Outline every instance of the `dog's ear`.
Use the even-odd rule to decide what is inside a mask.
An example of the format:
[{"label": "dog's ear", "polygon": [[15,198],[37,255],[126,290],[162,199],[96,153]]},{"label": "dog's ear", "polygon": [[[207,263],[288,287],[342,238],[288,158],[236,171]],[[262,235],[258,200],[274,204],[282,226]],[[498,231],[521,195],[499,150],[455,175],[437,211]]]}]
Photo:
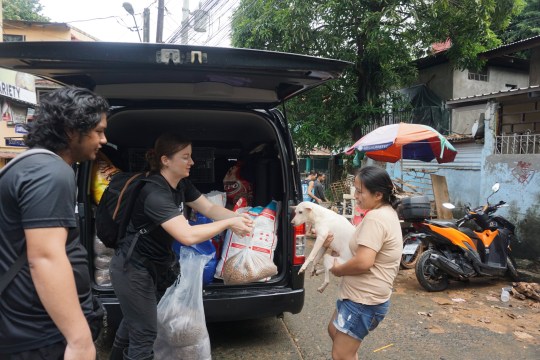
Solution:
[{"label": "dog's ear", "polygon": [[307,210],[311,210],[315,207],[313,205],[315,204],[311,202],[305,202],[305,207]]},{"label": "dog's ear", "polygon": [[297,206],[292,206],[291,204],[290,209],[293,211],[295,211]]}]

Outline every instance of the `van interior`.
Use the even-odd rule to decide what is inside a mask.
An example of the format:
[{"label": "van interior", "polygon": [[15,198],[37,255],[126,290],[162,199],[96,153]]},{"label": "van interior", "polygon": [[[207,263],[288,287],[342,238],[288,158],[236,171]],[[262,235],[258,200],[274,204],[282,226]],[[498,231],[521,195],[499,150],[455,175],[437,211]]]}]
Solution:
[{"label": "van interior", "polygon": [[[280,211],[277,218],[277,246],[274,252],[274,262],[278,268],[278,274],[268,281],[274,284],[284,277],[286,254],[282,241],[286,236],[283,223],[289,221],[286,200],[287,178],[280,152],[284,150],[277,145],[280,141],[273,123],[256,111],[239,111],[191,109],[120,109],[113,109],[108,118],[108,126],[106,132],[108,145],[103,147],[102,152],[112,161],[113,165],[122,171],[139,172],[147,170],[145,152],[152,147],[156,138],[163,133],[174,133],[192,141],[194,165],[191,170],[190,179],[203,195],[215,190],[225,192],[223,181],[228,170],[240,159],[244,164],[241,173],[242,177],[251,183],[253,192],[251,207],[266,206],[273,200],[280,202]],[[88,254],[96,266],[96,283],[101,286],[111,286],[105,279],[99,279],[99,270],[108,266],[96,263],[97,254]],[[224,286],[223,280],[215,279],[208,287]],[[232,208],[234,204],[228,203],[227,207]],[[88,247],[91,252],[93,247]]]}]

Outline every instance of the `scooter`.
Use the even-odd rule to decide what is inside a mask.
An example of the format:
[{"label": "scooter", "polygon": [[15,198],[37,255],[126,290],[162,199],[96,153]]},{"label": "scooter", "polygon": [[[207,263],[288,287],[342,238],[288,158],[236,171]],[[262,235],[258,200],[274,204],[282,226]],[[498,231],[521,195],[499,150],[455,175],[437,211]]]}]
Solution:
[{"label": "scooter", "polygon": [[[455,280],[466,280],[473,277],[498,277],[509,276],[512,280],[517,281],[519,277],[514,260],[511,255],[511,243],[517,240],[514,232],[515,226],[503,217],[494,215],[497,210],[505,205],[504,200],[494,205],[489,205],[489,198],[499,190],[499,186],[497,182],[492,188],[492,193],[487,197],[486,205],[471,209],[467,206],[465,216],[455,221],[427,220],[412,223],[427,250],[419,257],[415,267],[415,274],[422,287],[431,292],[442,291],[448,287],[450,279]],[[471,220],[478,227],[473,230],[462,225]],[[450,209],[456,208],[451,204],[447,203],[443,205]]]}]

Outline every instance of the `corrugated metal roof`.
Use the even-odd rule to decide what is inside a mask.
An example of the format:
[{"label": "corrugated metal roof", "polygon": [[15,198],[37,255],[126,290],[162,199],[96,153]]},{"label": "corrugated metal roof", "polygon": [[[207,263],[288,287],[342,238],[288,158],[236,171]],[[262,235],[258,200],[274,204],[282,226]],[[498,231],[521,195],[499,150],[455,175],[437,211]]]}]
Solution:
[{"label": "corrugated metal roof", "polygon": [[528,49],[535,47],[540,46],[540,35],[539,35],[511,43],[502,45],[479,54],[480,57],[487,58],[494,56],[498,56],[512,53],[523,50]]},{"label": "corrugated metal roof", "polygon": [[491,99],[500,97],[505,96],[510,96],[524,94],[540,90],[540,85],[533,85],[528,87],[520,88],[505,90],[483,94],[473,95],[465,97],[461,97],[452,99],[446,101],[446,105],[451,108],[455,105],[463,103],[482,102],[486,102]]}]

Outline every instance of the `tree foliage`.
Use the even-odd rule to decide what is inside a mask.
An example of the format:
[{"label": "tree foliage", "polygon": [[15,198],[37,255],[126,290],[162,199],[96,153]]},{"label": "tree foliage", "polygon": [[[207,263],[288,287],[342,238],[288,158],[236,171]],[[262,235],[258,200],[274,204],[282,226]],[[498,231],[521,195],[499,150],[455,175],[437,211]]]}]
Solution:
[{"label": "tree foliage", "polygon": [[526,0],[526,4],[522,12],[512,20],[508,28],[500,32],[500,36],[504,43],[510,43],[540,35],[540,0]]},{"label": "tree foliage", "polygon": [[40,0],[3,0],[2,4],[3,10],[3,18],[9,20],[16,20],[39,21],[48,21],[50,19],[40,14],[43,8],[39,1]]},{"label": "tree foliage", "polygon": [[361,133],[361,127],[365,124],[374,122],[388,109],[389,103],[399,107],[403,104],[390,99],[397,96],[392,90],[411,84],[417,76],[413,60],[428,55],[431,44],[448,40],[453,43],[447,54],[456,68],[472,68],[481,66],[476,54],[501,44],[495,33],[507,26],[512,15],[519,11],[523,0],[352,0],[242,0],[233,17],[232,46],[298,53],[344,60],[353,63],[341,78],[287,103],[287,110],[295,142],[300,149],[307,151],[316,146],[338,148],[356,139]]}]

